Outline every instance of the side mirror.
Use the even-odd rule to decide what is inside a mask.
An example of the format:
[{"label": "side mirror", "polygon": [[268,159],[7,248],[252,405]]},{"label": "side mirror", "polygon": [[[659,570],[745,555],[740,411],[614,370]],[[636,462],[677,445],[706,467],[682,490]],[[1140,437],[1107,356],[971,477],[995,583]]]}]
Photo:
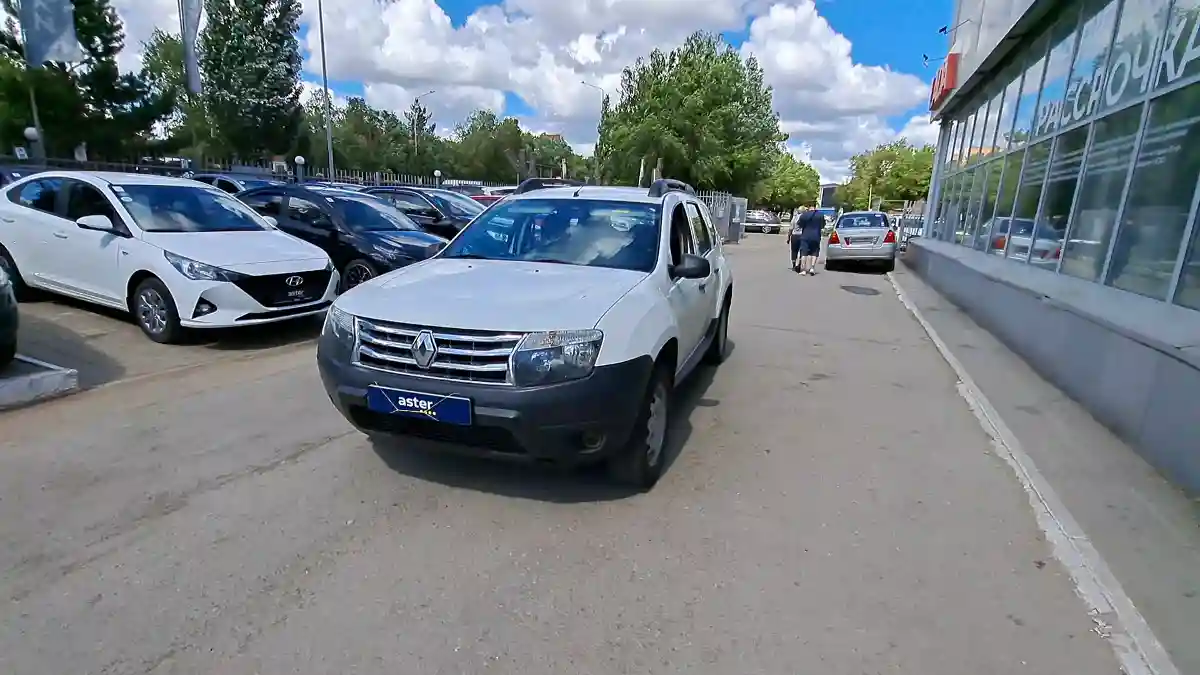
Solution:
[{"label": "side mirror", "polygon": [[77,226],[82,229],[104,232],[112,234],[123,235],[124,233],[116,228],[108,216],[96,214],[84,216],[76,220]]},{"label": "side mirror", "polygon": [[262,215],[262,217],[270,226],[274,227],[278,227],[278,220],[274,216],[266,215]]},{"label": "side mirror", "polygon": [[428,246],[426,258],[429,258],[434,256],[441,252],[446,246],[448,242],[438,242]]},{"label": "side mirror", "polygon": [[681,261],[670,269],[671,277],[677,279],[703,279],[709,277],[711,273],[711,267],[709,262],[706,258],[696,255],[688,254],[683,256]]}]

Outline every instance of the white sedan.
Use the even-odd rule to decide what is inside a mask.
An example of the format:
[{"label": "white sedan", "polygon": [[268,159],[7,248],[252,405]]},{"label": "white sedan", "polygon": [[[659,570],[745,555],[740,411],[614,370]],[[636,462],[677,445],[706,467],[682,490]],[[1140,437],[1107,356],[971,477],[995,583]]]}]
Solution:
[{"label": "white sedan", "polygon": [[326,252],[283,231],[224,191],[189,180],[141,174],[93,172],[45,171],[5,186],[6,199],[0,199],[0,265],[12,278],[18,294],[29,287],[131,312],[144,333],[155,342],[177,342],[188,328],[222,328],[275,322],[324,313],[335,298],[339,278]]}]

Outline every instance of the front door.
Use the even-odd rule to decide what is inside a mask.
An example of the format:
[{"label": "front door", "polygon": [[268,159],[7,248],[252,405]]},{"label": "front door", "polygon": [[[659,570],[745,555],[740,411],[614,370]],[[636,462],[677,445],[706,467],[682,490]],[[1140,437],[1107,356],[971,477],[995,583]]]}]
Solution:
[{"label": "front door", "polygon": [[66,195],[65,217],[61,221],[56,236],[61,236],[58,242],[64,264],[62,274],[70,285],[79,292],[103,301],[120,302],[124,297],[124,284],[119,272],[121,255],[127,255],[125,248],[126,238],[116,234],[79,228],[75,220],[90,215],[105,215],[116,228],[127,229],[108,197],[95,186],[76,180],[66,180],[64,184]]},{"label": "front door", "polygon": [[[687,363],[702,340],[707,329],[705,318],[705,308],[707,301],[708,288],[703,285],[705,280],[673,278],[671,288],[668,293],[668,299],[678,327],[680,343],[680,367]],[[671,264],[677,264],[684,255],[697,253],[696,243],[683,204],[677,204],[672,212],[669,231]]]},{"label": "front door", "polygon": [[720,295],[721,289],[717,271],[719,267],[719,252],[714,243],[712,234],[714,230],[706,212],[696,203],[688,201],[685,205],[696,248],[696,254],[705,257],[710,266],[710,274],[707,279],[699,280],[699,286],[704,294],[704,313],[705,319],[703,329],[706,333],[712,320],[717,314],[717,305],[721,300]]}]

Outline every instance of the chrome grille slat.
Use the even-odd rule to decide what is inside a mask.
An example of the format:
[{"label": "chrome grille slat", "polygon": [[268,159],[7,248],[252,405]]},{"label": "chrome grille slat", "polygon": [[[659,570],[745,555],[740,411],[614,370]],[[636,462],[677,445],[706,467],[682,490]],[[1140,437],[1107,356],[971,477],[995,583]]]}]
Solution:
[{"label": "chrome grille slat", "polygon": [[[366,367],[408,375],[485,384],[508,385],[508,359],[525,334],[447,328],[395,323],[361,318],[357,320],[356,362]],[[430,331],[438,347],[436,356],[428,368],[421,368],[411,353],[415,338],[424,330]]]}]

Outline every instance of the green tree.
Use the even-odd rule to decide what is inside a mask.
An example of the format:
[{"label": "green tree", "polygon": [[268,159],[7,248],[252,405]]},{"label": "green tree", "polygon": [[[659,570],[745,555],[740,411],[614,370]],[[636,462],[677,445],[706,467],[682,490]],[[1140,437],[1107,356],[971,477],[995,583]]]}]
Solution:
[{"label": "green tree", "polygon": [[808,204],[815,204],[819,195],[820,178],[816,170],[809,165],[796,159],[790,153],[780,152],[777,157],[771,172],[756,195],[756,203],[776,212],[790,211],[801,205]]},{"label": "green tree", "polygon": [[524,145],[523,133],[516,119],[499,117],[491,110],[477,110],[455,129],[454,167],[463,175],[482,180],[508,182],[525,172],[522,164]]},{"label": "green tree", "polygon": [[934,154],[933,146],[914,147],[905,138],[888,143],[882,144],[867,152],[852,156],[850,163],[850,179],[838,189],[836,198],[845,208],[862,209],[872,208],[876,202],[913,201],[923,199],[927,196],[932,173]]},{"label": "green tree", "polygon": [[296,34],[301,13],[300,0],[205,0],[206,24],[200,37],[200,53],[205,107],[216,138],[225,150],[244,159],[288,153],[296,148],[304,115],[301,103],[301,58]]},{"label": "green tree", "polygon": [[606,99],[602,118],[597,153],[602,159],[605,175],[620,182],[635,182],[643,157],[651,167],[661,158],[665,175],[690,182],[698,188],[727,190],[736,193],[747,193],[771,172],[778,144],[786,139],[773,108],[771,88],[765,85],[761,67],[753,57],[743,60],[738,52],[713,33],[696,32],[680,47],[668,53],[656,50],[623,71],[618,103],[611,109]]},{"label": "green tree", "polygon": [[[36,94],[48,155],[68,156],[79,143],[86,143],[90,156],[113,159],[144,151],[153,144],[149,133],[155,124],[169,115],[175,104],[169,93],[155,94],[141,77],[131,74],[121,74],[116,62],[125,40],[123,24],[108,0],[73,0],[76,34],[84,59],[78,64],[52,63],[30,70],[22,68],[24,49],[18,24],[13,17],[19,16],[20,5],[16,0],[0,0],[0,5],[10,17],[0,35],[0,55],[20,70],[25,90],[23,97],[8,89],[14,83],[9,78],[3,93],[8,108],[26,127],[33,122],[28,100],[28,87],[32,86]],[[18,72],[10,69],[4,76],[12,79]]]},{"label": "green tree", "polygon": [[163,122],[168,137],[163,147],[188,154],[204,154],[210,151],[213,145],[212,133],[207,118],[203,96],[195,95],[188,91],[183,60],[184,54],[182,42],[179,36],[156,29],[142,47],[142,64],[141,77],[152,93],[175,100],[175,107]]}]

